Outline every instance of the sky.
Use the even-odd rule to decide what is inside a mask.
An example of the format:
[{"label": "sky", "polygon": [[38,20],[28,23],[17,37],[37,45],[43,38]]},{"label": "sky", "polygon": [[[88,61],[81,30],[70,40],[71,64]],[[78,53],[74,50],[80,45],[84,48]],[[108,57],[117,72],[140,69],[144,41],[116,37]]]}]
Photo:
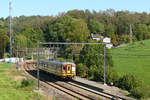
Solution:
[{"label": "sky", "polygon": [[[77,9],[82,10],[89,9],[90,11],[95,10],[97,11],[102,10],[110,9],[110,8],[115,10],[116,11],[124,10],[128,10],[132,12],[145,12],[150,13],[150,0],[11,0],[12,2],[13,4],[13,8],[12,13],[13,17],[17,16],[26,15],[24,16],[38,15],[45,16],[50,15],[54,15],[54,16],[62,12],[66,12],[69,10]],[[0,17],[4,17],[5,18],[9,16],[9,2],[10,0],[4,0],[0,0]]]}]

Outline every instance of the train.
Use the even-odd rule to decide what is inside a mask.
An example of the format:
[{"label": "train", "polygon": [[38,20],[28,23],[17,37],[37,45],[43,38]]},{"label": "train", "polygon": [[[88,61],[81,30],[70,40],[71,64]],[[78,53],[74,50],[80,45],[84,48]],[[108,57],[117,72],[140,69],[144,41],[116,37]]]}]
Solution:
[{"label": "train", "polygon": [[72,62],[67,62],[55,61],[51,61],[47,59],[41,59],[39,60],[40,68],[40,69],[52,74],[53,74],[60,77],[64,79],[71,79],[75,77],[76,75],[76,64]]}]

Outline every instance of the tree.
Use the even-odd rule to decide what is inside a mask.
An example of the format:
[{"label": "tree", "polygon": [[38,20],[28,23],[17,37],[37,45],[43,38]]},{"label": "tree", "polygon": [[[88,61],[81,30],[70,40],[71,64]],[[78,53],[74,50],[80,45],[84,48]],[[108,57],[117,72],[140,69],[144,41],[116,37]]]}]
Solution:
[{"label": "tree", "polygon": [[44,42],[45,41],[44,37],[44,33],[43,32],[39,27],[33,28],[28,28],[28,27],[23,31],[23,35],[27,37],[25,38],[29,39],[26,41],[28,41],[27,45],[28,43],[28,47],[36,47],[37,42]]},{"label": "tree", "polygon": [[49,25],[49,34],[48,32],[47,36],[49,39],[49,41],[53,41],[66,42],[83,42],[87,40],[85,39],[87,39],[89,35],[89,31],[87,25],[84,21],[85,20],[80,19],[76,19],[71,17],[72,16],[65,15],[67,16],[65,16],[61,18],[59,18],[55,20],[50,24]]},{"label": "tree", "polygon": [[20,48],[27,48],[28,39],[26,38],[27,37],[21,34],[17,34],[14,36],[14,40],[15,48],[19,47]]},{"label": "tree", "polygon": [[71,10],[67,12],[66,15],[68,15],[72,17],[73,18],[80,19],[84,19],[85,18],[85,14],[83,10]]},{"label": "tree", "polygon": [[78,19],[78,20],[73,21],[71,27],[71,32],[68,32],[67,36],[68,42],[85,42],[89,36],[90,35],[89,32],[87,25],[82,19]]},{"label": "tree", "polygon": [[90,32],[94,34],[103,34],[104,32],[104,25],[101,23],[95,20],[90,20],[89,24],[88,25]]},{"label": "tree", "polygon": [[144,24],[138,24],[136,27],[136,36],[138,40],[142,40],[146,38],[145,35],[149,33],[148,30],[147,26]]},{"label": "tree", "polygon": [[[83,62],[86,66],[90,68],[90,66],[94,65],[99,66],[103,66],[104,64],[104,55],[103,57],[104,53],[104,45],[102,44],[98,45],[85,45],[80,54],[80,61]],[[108,66],[112,67],[113,65],[113,63],[111,55],[109,49],[106,48],[106,59],[107,63],[106,61],[106,66]],[[87,42],[94,42],[96,41],[90,40]]]},{"label": "tree", "polygon": [[76,71],[77,69],[77,74],[78,76],[82,76],[83,77],[85,75],[86,71],[86,66],[81,63],[79,63],[78,65],[77,63],[77,67]]},{"label": "tree", "polygon": [[106,24],[105,31],[105,36],[111,37],[113,33],[114,35],[115,31],[115,28],[113,24],[108,24],[107,26]]},{"label": "tree", "polygon": [[9,37],[6,35],[0,34],[0,58],[3,58],[4,56],[5,50],[9,42],[7,41],[9,41]]},{"label": "tree", "polygon": [[116,35],[113,33],[111,35],[111,40],[112,44],[118,45],[116,44],[118,44]]}]

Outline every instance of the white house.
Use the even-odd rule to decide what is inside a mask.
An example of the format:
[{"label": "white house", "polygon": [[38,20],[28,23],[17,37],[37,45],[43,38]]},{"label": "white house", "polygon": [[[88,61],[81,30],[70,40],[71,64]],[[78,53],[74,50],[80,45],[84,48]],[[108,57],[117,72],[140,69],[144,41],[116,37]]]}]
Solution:
[{"label": "white house", "polygon": [[105,37],[104,39],[103,37],[103,42],[106,43],[111,43],[111,38]]},{"label": "white house", "polygon": [[106,47],[110,49],[111,48],[113,47],[113,44],[111,44],[111,38],[105,37],[103,40],[104,43],[108,43],[106,45]]},{"label": "white house", "polygon": [[113,47],[113,44],[111,44],[111,38],[102,36],[98,34],[91,34],[92,39],[97,41],[101,40],[105,43],[107,43],[106,46],[106,47],[110,49],[111,48]]},{"label": "white house", "polygon": [[94,40],[99,41],[99,40],[103,40],[104,37],[98,34],[91,34],[91,38]]}]

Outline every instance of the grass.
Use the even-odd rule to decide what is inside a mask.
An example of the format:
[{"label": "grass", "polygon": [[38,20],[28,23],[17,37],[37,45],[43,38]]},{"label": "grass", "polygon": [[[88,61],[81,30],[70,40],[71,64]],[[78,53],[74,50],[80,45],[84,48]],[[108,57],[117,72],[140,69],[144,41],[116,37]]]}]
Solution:
[{"label": "grass", "polygon": [[114,63],[114,69],[118,72],[119,76],[122,76],[126,74],[134,74],[144,81],[145,84],[150,85],[150,40],[145,40],[144,43],[140,42],[136,42],[133,44],[132,45],[130,44],[125,45],[124,47],[114,48],[111,50]]},{"label": "grass", "polygon": [[[11,66],[13,65],[6,63],[8,64],[4,63],[6,64],[0,64],[0,100],[43,100],[41,95],[37,93],[35,93],[32,91],[34,88],[34,86],[29,85],[29,86],[22,88],[21,85],[21,81],[23,80],[16,81],[15,82],[14,77],[20,75],[20,72],[18,72]],[[34,85],[36,84],[31,84]]]}]

